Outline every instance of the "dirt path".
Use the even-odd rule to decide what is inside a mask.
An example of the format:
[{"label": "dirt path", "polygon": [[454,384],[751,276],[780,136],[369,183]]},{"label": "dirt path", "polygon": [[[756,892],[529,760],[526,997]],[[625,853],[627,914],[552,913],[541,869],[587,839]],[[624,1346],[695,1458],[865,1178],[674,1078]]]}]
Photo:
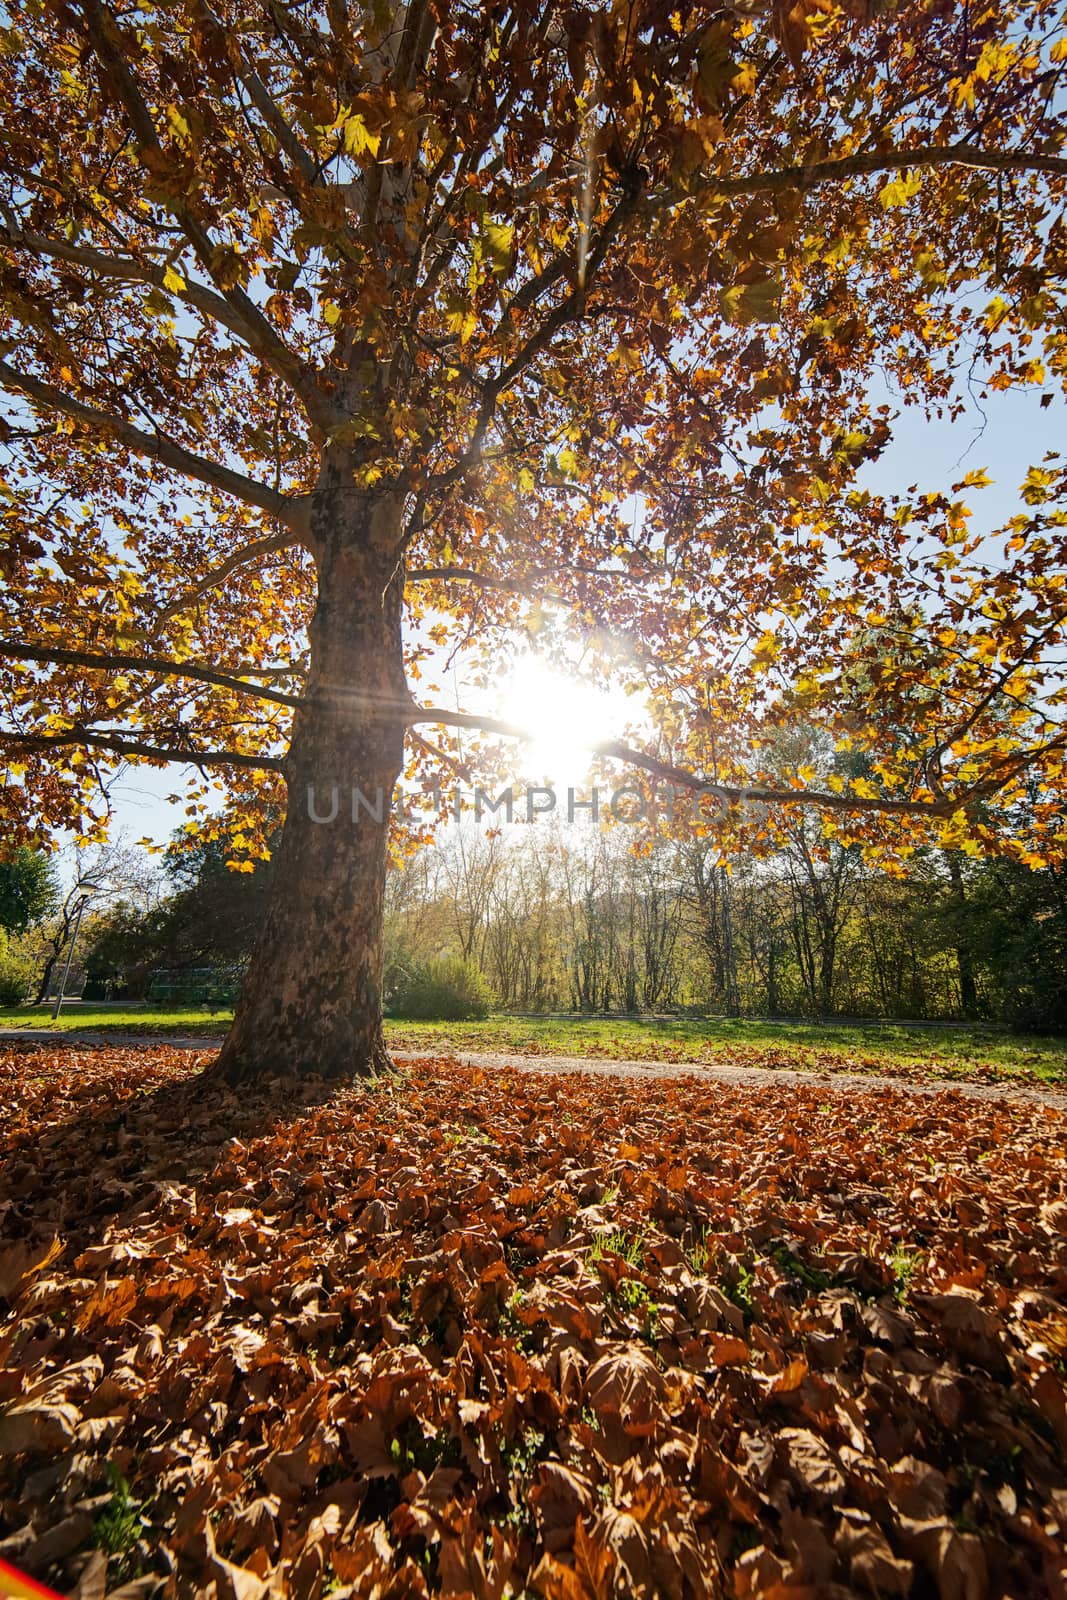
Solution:
[{"label": "dirt path", "polygon": [[[780,1083],[817,1084],[828,1092],[852,1093],[886,1089],[929,1094],[952,1090],[968,1098],[983,1100],[1007,1100],[1067,1110],[1067,1093],[1048,1085],[1022,1083],[1008,1079],[990,1082],[889,1072],[877,1073],[737,1066],[721,1063],[664,1063],[656,1061],[460,1050],[448,1053],[463,1064],[490,1069],[503,1067],[541,1073],[579,1072],[631,1079],[684,1077],[742,1087]],[[185,1049],[207,1053],[221,1046],[222,1036],[134,1034],[103,1030],[54,1034],[41,1029],[0,1029],[0,1050],[6,1044],[30,1045],[40,1049],[75,1048]],[[418,1061],[436,1054],[428,1050],[395,1050],[392,1057],[399,1062]]]}]

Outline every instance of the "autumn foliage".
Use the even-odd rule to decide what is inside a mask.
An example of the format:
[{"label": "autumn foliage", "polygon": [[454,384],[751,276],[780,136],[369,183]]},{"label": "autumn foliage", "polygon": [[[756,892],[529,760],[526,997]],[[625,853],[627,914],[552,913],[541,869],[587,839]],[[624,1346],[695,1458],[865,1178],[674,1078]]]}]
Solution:
[{"label": "autumn foliage", "polygon": [[216,1595],[538,1595],[550,1600],[606,1600],[610,1596],[938,1596],[943,1600],[1062,1595],[1067,1527],[1064,1116],[1039,1106],[874,1088],[861,1096],[818,1084],[735,1091],[691,1080],[632,1082],[419,1063],[402,1080],[268,1099],[223,1088],[192,1094],[193,1060],[163,1050],[9,1054],[3,1061],[4,1126],[0,1450],[1,1555],[76,1595]]},{"label": "autumn foliage", "polygon": [[[894,6],[812,0],[718,7],[653,3],[331,6],[15,4],[0,36],[0,380],[7,395],[1,743],[17,770],[1,804],[24,838],[102,823],[101,787],[118,761],[183,762],[228,781],[228,832],[247,865],[289,796],[272,909],[226,1053],[226,1071],[368,1068],[385,1060],[378,1023],[384,834],[312,836],[301,808],[309,783],[387,792],[455,769],[449,729],[464,729],[463,762],[481,760],[477,736],[515,735],[480,704],[434,705],[436,664],[459,653],[475,688],[525,640],[645,686],[654,730],[641,747],[601,741],[601,756],[718,796],[731,834],[756,844],[793,805],[816,805],[838,836],[893,855],[929,844],[1010,852],[1026,863],[1063,860],[1064,469],[1058,459],[1033,461],[1011,520],[997,528],[973,503],[988,475],[977,465],[956,483],[875,491],[862,474],[890,443],[900,406],[955,416],[964,396],[1021,388],[1059,405],[1064,374],[1064,47],[1051,0]],[[799,726],[845,757],[832,771],[789,752]]]}]

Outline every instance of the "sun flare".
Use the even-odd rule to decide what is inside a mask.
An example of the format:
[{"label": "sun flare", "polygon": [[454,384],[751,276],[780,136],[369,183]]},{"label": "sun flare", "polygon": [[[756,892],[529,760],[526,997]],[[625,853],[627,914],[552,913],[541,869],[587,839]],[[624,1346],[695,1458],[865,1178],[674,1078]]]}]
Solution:
[{"label": "sun flare", "polygon": [[517,661],[500,687],[500,715],[529,732],[531,740],[523,746],[519,758],[524,770],[558,776],[586,769],[591,745],[620,735],[629,701],[619,689],[598,688],[575,673],[553,667],[541,657],[531,654]]}]

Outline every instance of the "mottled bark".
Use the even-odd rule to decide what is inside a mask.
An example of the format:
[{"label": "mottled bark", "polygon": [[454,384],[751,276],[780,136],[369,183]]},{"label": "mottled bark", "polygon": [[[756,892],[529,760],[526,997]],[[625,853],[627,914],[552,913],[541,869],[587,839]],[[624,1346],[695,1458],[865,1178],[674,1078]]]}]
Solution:
[{"label": "mottled bark", "polygon": [[399,508],[394,499],[352,491],[350,471],[326,474],[315,493],[312,528],[318,573],[318,603],[310,629],[310,670],[305,702],[296,714],[286,765],[288,804],[265,921],[257,940],[235,1018],[215,1070],[233,1082],[270,1073],[346,1077],[388,1068],[381,1016],[383,903],[391,797],[402,767],[407,693],[401,647],[402,570],[397,567]]}]

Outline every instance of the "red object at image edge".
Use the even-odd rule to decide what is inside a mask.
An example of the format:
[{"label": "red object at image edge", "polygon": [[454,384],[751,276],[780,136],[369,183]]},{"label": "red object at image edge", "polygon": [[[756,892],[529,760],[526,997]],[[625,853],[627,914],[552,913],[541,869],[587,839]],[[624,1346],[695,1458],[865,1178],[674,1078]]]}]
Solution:
[{"label": "red object at image edge", "polygon": [[55,1591],[37,1582],[0,1558],[0,1596],[23,1598],[44,1597],[48,1600],[62,1600]]}]

